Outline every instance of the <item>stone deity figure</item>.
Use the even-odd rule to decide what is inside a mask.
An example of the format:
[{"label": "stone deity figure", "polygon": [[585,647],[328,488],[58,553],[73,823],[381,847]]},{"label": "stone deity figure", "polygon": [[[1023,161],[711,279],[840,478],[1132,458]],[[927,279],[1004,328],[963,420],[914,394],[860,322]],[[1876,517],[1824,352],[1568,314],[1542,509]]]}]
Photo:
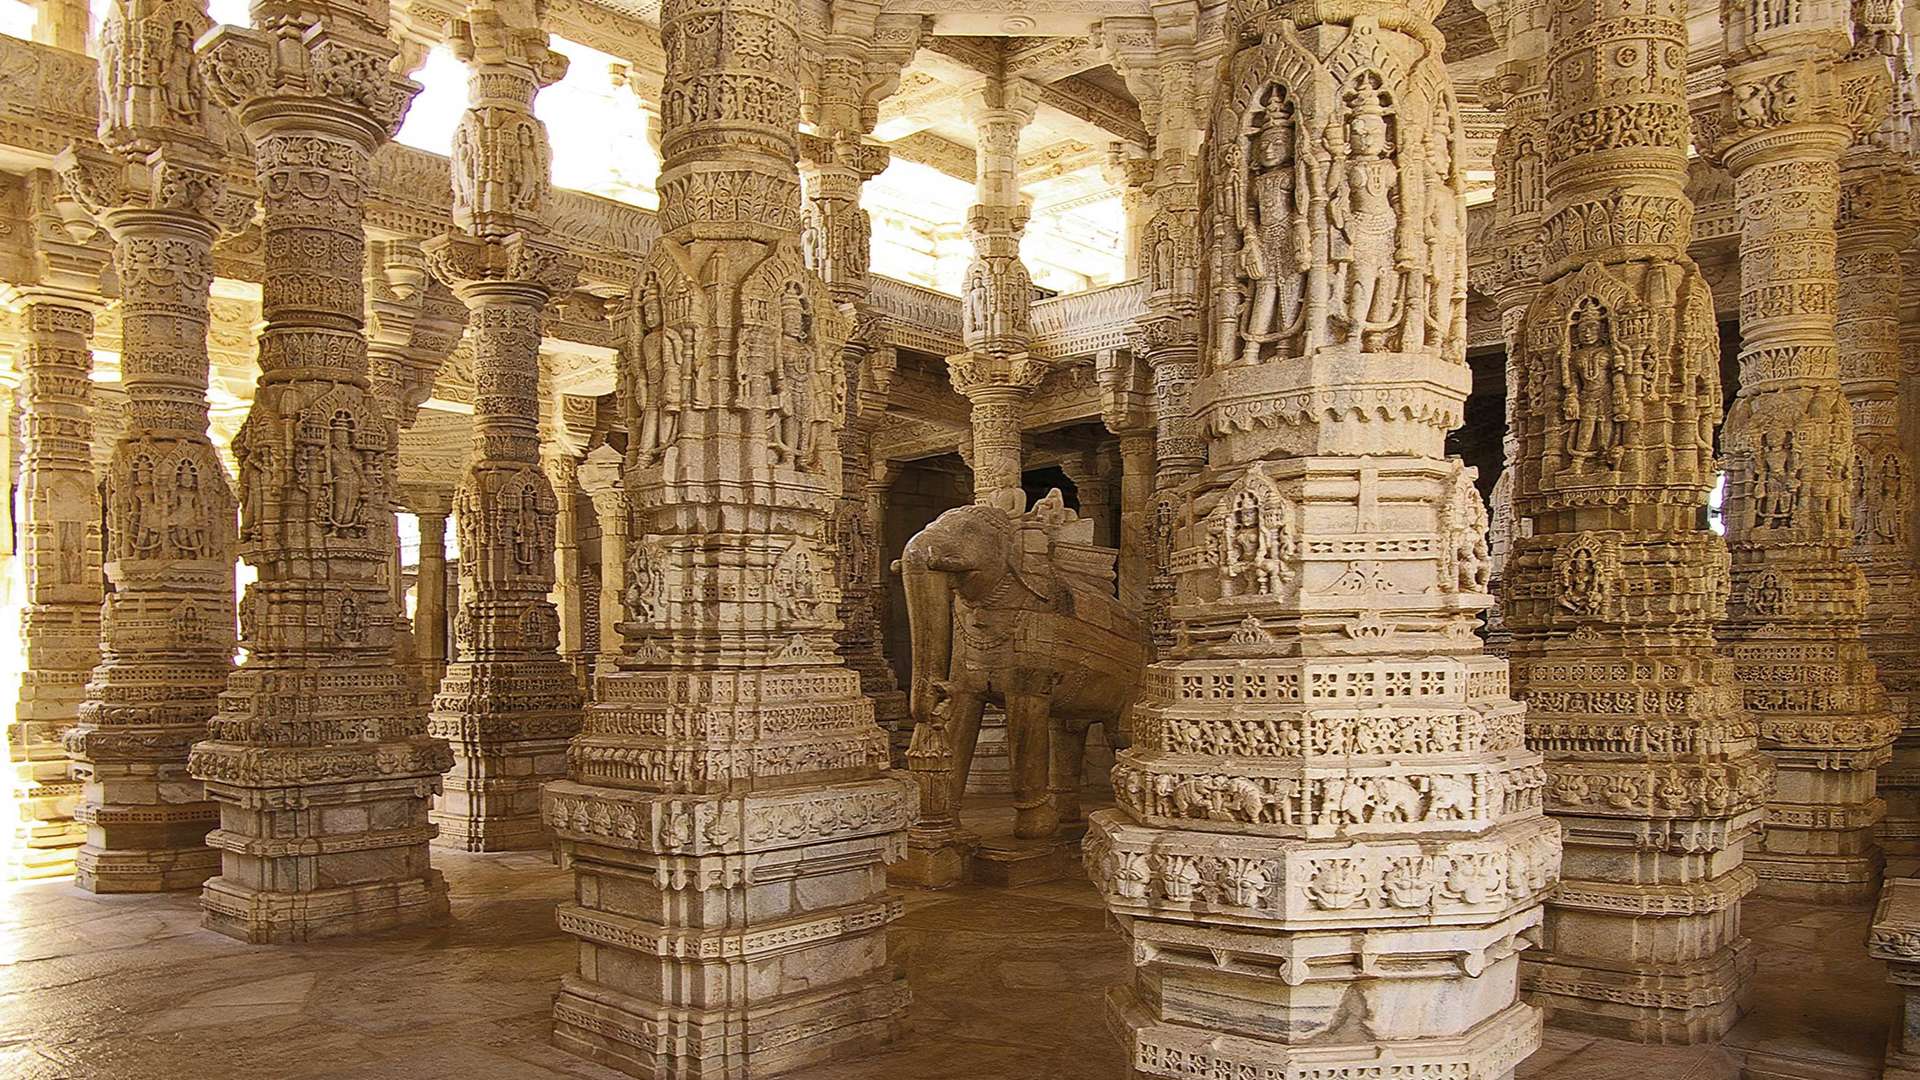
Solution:
[{"label": "stone deity figure", "polygon": [[791,467],[800,468],[812,462],[816,450],[814,425],[816,421],[815,383],[810,315],[803,289],[797,284],[791,284],[779,299],[780,331],[774,363],[774,408],[777,419],[774,443],[776,454]]},{"label": "stone deity figure", "polygon": [[1330,219],[1338,239],[1333,256],[1337,271],[1335,299],[1348,326],[1348,342],[1360,349],[1369,348],[1368,337],[1392,325],[1401,268],[1397,262],[1398,193],[1397,170],[1391,156],[1386,115],[1376,92],[1363,90],[1357,97],[1348,118],[1344,152],[1337,152],[1329,194]]},{"label": "stone deity figure", "polygon": [[323,457],[324,481],[328,494],[327,521],[334,532],[347,532],[361,528],[361,513],[364,496],[360,459],[351,445],[352,428],[347,423],[336,423],[330,429],[330,440]]},{"label": "stone deity figure", "polygon": [[1295,120],[1283,102],[1276,101],[1269,109],[1265,123],[1253,137],[1247,200],[1236,207],[1245,241],[1241,254],[1241,273],[1254,283],[1252,302],[1247,312],[1243,364],[1258,364],[1261,346],[1297,331],[1302,277],[1310,262],[1302,201],[1307,197],[1303,166],[1296,154]]},{"label": "stone deity figure", "polygon": [[161,74],[161,88],[163,100],[168,111],[175,119],[183,123],[193,123],[200,116],[200,88],[197,84],[197,69],[194,63],[194,34],[191,26],[184,20],[177,20],[173,23]]},{"label": "stone deity figure", "polygon": [[632,408],[638,412],[638,455],[642,464],[652,464],[677,440],[684,399],[683,392],[686,369],[684,340],[678,332],[664,327],[664,311],[658,282],[650,276],[641,288],[638,313],[641,325],[640,363],[632,396]]},{"label": "stone deity figure", "polygon": [[199,558],[205,556],[209,547],[208,525],[209,512],[198,469],[190,462],[182,461],[177,470],[176,483],[170,498],[170,510],[168,516],[168,535],[175,553],[184,558]]},{"label": "stone deity figure", "polygon": [[1611,338],[1605,310],[1591,304],[1582,304],[1575,314],[1570,329],[1570,341],[1561,361],[1562,417],[1567,422],[1566,455],[1578,467],[1595,458],[1604,458],[1609,468],[1619,465],[1623,452],[1619,432],[1626,419],[1628,405],[1623,362]]},{"label": "stone deity figure", "polygon": [[1243,595],[1242,577],[1252,574],[1252,592],[1257,595],[1272,595],[1280,592],[1288,576],[1286,562],[1292,555],[1292,540],[1278,522],[1270,521],[1257,495],[1249,491],[1238,495],[1219,541],[1222,594],[1229,597]]},{"label": "stone deity figure", "polygon": [[154,462],[142,454],[135,458],[129,470],[130,496],[126,501],[128,519],[126,524],[128,549],[136,556],[152,555],[156,552],[163,538],[156,519],[159,515],[159,497],[154,475]]},{"label": "stone deity figure", "polygon": [[538,508],[536,490],[531,484],[522,489],[515,510],[515,519],[513,525],[513,549],[516,563],[521,571],[531,571],[538,563],[540,545]]},{"label": "stone deity figure", "polygon": [[1428,133],[1428,166],[1430,170],[1426,200],[1425,240],[1429,289],[1425,315],[1428,339],[1450,346],[1456,330],[1455,321],[1454,293],[1458,285],[1459,253],[1462,236],[1459,209],[1450,181],[1452,166],[1450,131],[1436,124]]}]

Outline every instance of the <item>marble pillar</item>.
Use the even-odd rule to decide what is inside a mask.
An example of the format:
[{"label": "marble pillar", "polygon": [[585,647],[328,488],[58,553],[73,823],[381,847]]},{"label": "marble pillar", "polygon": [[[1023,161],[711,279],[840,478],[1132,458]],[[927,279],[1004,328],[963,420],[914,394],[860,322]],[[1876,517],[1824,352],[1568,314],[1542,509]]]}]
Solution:
[{"label": "marble pillar", "polygon": [[1860,99],[1845,88],[1865,76],[1841,60],[1850,43],[1845,5],[1751,5],[1736,9],[1727,26],[1729,97],[1709,149],[1732,173],[1740,220],[1740,388],[1720,436],[1727,467],[1726,514],[1733,589],[1719,639],[1778,774],[1765,827],[1746,855],[1765,896],[1852,903],[1877,895],[1883,856],[1873,834],[1885,808],[1875,792],[1877,767],[1887,762],[1897,728],[1861,635],[1867,592],[1861,569],[1846,558],[1853,541],[1854,435],[1852,414],[1841,384],[1835,325],[1839,159],[1868,119],[1854,114]]},{"label": "marble pillar", "polygon": [[554,1007],[557,1044],[633,1075],[666,1078],[756,1077],[864,1052],[891,1039],[903,1023],[907,992],[887,960],[886,930],[900,906],[885,890],[885,861],[898,857],[914,805],[911,785],[886,771],[887,746],[858,680],[835,653],[838,591],[825,551],[842,479],[838,440],[847,394],[843,347],[853,329],[818,277],[804,266],[795,142],[800,100],[800,19],[795,0],[666,0],[659,19],[666,51],[660,217],[663,233],[640,268],[620,372],[628,438],[622,484],[631,516],[622,654],[600,670],[585,729],[571,746],[569,778],[547,786],[545,809],[576,878],[574,900],[559,907],[560,927],[578,940],[578,967],[564,977]]},{"label": "marble pillar", "polygon": [[1742,853],[1761,818],[1773,774],[1712,637],[1727,600],[1727,553],[1702,512],[1716,476],[1712,429],[1720,413],[1719,356],[1710,288],[1688,256],[1693,208],[1684,194],[1690,130],[1686,106],[1686,6],[1683,0],[1582,0],[1553,7],[1548,28],[1540,284],[1513,333],[1517,443],[1514,514],[1533,523],[1532,536],[1513,536],[1505,570],[1513,684],[1527,707],[1527,741],[1548,763],[1547,808],[1565,832],[1563,883],[1549,906],[1542,948],[1522,958],[1522,988],[1552,1023],[1649,1043],[1686,1043],[1716,1039],[1738,1018],[1754,965],[1739,923],[1740,901],[1754,885]]},{"label": "marble pillar", "polygon": [[556,500],[554,570],[554,588],[550,595],[558,620],[558,650],[572,671],[584,701],[589,688],[592,660],[586,649],[587,632],[584,624],[588,609],[583,593],[581,553],[579,543],[580,518],[579,505],[578,461],[570,449],[550,450],[542,458]]},{"label": "marble pillar", "polygon": [[1130,432],[1119,435],[1118,447],[1120,461],[1118,563],[1119,595],[1132,606],[1143,610],[1152,577],[1151,524],[1154,477],[1154,437],[1150,434]]},{"label": "marble pillar", "polygon": [[[236,504],[227,473],[208,435],[209,295],[213,280],[212,244],[221,228],[236,229],[252,212],[252,203],[228,195],[203,98],[170,100],[169,63],[150,64],[149,42],[169,39],[183,19],[194,36],[210,21],[192,6],[116,5],[109,10],[102,30],[101,143],[74,144],[58,159],[68,191],[111,233],[121,302],[120,385],[125,394],[124,422],[103,484],[107,543],[104,570],[112,586],[102,613],[101,657],[66,745],[84,789],[77,817],[87,825],[87,841],[77,855],[76,884],[94,892],[146,892],[199,887],[220,868],[220,853],[205,842],[219,812],[187,769],[191,745],[204,735],[232,667],[235,642],[234,552]],[[191,66],[180,78],[198,79]]]},{"label": "marble pillar", "polygon": [[240,640],[249,655],[233,672],[205,740],[194,747],[190,768],[221,808],[220,827],[208,839],[222,854],[222,873],[205,884],[201,900],[207,927],[253,943],[288,942],[440,921],[447,912],[445,881],[430,864],[428,806],[452,760],[445,742],[427,735],[420,717],[395,705],[410,698],[409,677],[395,665],[389,581],[392,429],[368,388],[364,282],[364,200],[371,184],[373,152],[394,134],[418,85],[391,74],[386,9],[298,1],[255,8],[258,29],[222,26],[199,42],[211,97],[231,110],[252,144],[262,205],[264,260],[258,384],[248,417],[232,444],[239,467],[239,552],[259,573],[239,605]]},{"label": "marble pillar", "polygon": [[[1559,829],[1542,815],[1542,759],[1522,744],[1522,708],[1508,696],[1506,662],[1483,654],[1473,627],[1486,604],[1485,512],[1466,468],[1442,452],[1466,400],[1462,137],[1432,20],[1441,0],[1278,5],[1236,0],[1201,166],[1210,182],[1198,233],[1210,273],[1192,400],[1208,466],[1171,492],[1169,631],[1113,775],[1118,808],[1094,815],[1084,846],[1088,873],[1130,949],[1131,977],[1108,996],[1134,1077],[1434,1075],[1504,1077],[1540,1043],[1539,1014],[1515,999],[1519,956],[1533,942],[1559,866]],[[1325,187],[1298,182],[1298,167],[1331,154]],[[1396,402],[1390,410],[1291,406],[1365,398]]]},{"label": "marble pillar", "polygon": [[17,309],[24,338],[20,354],[21,450],[17,509],[19,558],[25,587],[18,643],[22,673],[13,719],[6,732],[14,802],[18,811],[9,872],[24,878],[64,876],[73,872],[76,853],[86,838],[86,825],[76,819],[83,785],[73,777],[62,737],[78,720],[88,678],[100,655],[101,555],[100,511],[91,458],[90,337],[98,301],[99,254],[82,246],[62,251],[47,243],[41,284],[8,288],[4,299]]},{"label": "marble pillar", "polygon": [[461,596],[454,624],[458,656],[449,664],[429,716],[428,733],[449,741],[455,759],[444,793],[432,812],[444,845],[476,851],[541,848],[550,842],[541,814],[541,787],[566,774],[566,741],[579,732],[582,699],[571,669],[559,655],[558,617],[548,595],[553,586],[557,500],[541,462],[539,378],[543,312],[550,298],[573,287],[578,263],[547,234],[544,212],[550,184],[546,128],[532,113],[537,91],[564,76],[568,60],[552,49],[532,10],[476,0],[456,28],[455,51],[470,66],[469,105],[455,133],[452,158],[454,231],[426,243],[434,275],[449,284],[469,308],[476,385],[472,451],[454,498],[460,545]]},{"label": "marble pillar", "polygon": [[598,652],[592,663],[593,669],[616,664],[625,640],[621,628],[626,619],[625,598],[629,560],[629,512],[621,477],[621,454],[604,444],[590,452],[577,471],[581,487],[590,497],[600,534]]},{"label": "marble pillar", "polygon": [[[417,242],[396,240],[369,241],[366,264],[366,320],[369,392],[381,407],[393,433],[388,469],[398,476],[399,434],[412,426],[422,405],[430,395],[441,364],[459,343],[468,316],[465,306],[444,284],[429,278],[425,254]],[[423,677],[413,625],[405,610],[397,524],[388,577],[394,600],[393,618],[396,661],[412,676],[413,707],[423,716],[429,707],[438,684]]]},{"label": "marble pillar", "polygon": [[416,515],[420,538],[419,556],[416,571],[416,598],[414,618],[416,681],[429,688],[429,699],[436,693],[447,667],[450,632],[446,532],[452,501],[450,493],[409,490],[405,496],[405,505]]},{"label": "marble pillar", "polygon": [[962,332],[966,351],[947,359],[952,385],[970,402],[971,452],[975,502],[1018,513],[1026,507],[1022,484],[1022,426],[1025,404],[1048,370],[1048,364],[1028,355],[1032,285],[1019,251],[1029,211],[1018,185],[1018,151],[1020,136],[1038,106],[1038,89],[1019,78],[993,78],[985,85],[974,120],[978,137],[976,203],[969,209],[967,227],[974,254],[963,281]]},{"label": "marble pillar", "polygon": [[1491,295],[1499,309],[1506,346],[1505,434],[1502,441],[1503,469],[1492,490],[1489,547],[1494,564],[1490,590],[1497,599],[1487,616],[1486,640],[1490,651],[1507,656],[1511,638],[1502,610],[1506,562],[1516,535],[1524,535],[1531,526],[1520,522],[1514,508],[1514,471],[1519,455],[1517,410],[1525,407],[1516,397],[1519,380],[1515,364],[1525,351],[1520,335],[1526,311],[1540,288],[1540,237],[1547,206],[1545,177],[1548,113],[1546,78],[1548,6],[1545,0],[1476,0],[1488,17],[1503,56],[1495,77],[1482,84],[1482,102],[1498,109],[1505,122],[1497,139],[1494,157],[1494,256],[1478,286]]},{"label": "marble pillar", "polygon": [[1917,221],[1910,195],[1913,183],[1903,155],[1865,141],[1843,153],[1837,234],[1835,324],[1840,384],[1851,409],[1854,439],[1851,561],[1861,569],[1868,587],[1862,634],[1899,727],[1889,761],[1877,773],[1878,792],[1887,806],[1879,837],[1889,852],[1920,853],[1920,569],[1914,557],[1914,433],[1902,403],[1901,293],[1904,278],[1901,252],[1914,237]]}]

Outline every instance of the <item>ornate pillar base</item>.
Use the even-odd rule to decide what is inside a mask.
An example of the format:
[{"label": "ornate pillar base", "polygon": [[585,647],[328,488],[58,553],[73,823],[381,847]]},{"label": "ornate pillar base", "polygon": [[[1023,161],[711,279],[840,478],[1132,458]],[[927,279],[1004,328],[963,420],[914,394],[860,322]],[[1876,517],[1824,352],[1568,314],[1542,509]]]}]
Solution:
[{"label": "ornate pillar base", "polygon": [[436,845],[475,852],[546,849],[553,841],[541,817],[541,789],[546,783],[565,777],[567,742],[581,725],[578,708],[545,708],[545,702],[575,701],[576,678],[564,660],[457,662],[449,666],[429,722],[429,734],[448,740],[455,760],[429,817],[439,829]]},{"label": "ornate pillar base", "polygon": [[1522,958],[1521,989],[1527,1000],[1545,1010],[1549,1025],[1646,1044],[1691,1045],[1717,1040],[1733,1026],[1750,1001],[1754,958],[1739,925],[1740,902],[1753,889],[1755,874],[1741,865],[1741,840],[1757,826],[1758,812],[1725,821],[1673,821],[1651,827],[1644,821],[1555,815],[1565,831],[1562,886],[1550,905],[1542,949]]},{"label": "ornate pillar base", "polygon": [[[59,878],[74,875],[77,850],[85,841],[85,825],[73,819],[81,799],[82,784],[62,778],[68,765],[64,756],[52,764],[42,761],[16,762],[17,783],[15,801],[19,816],[14,850],[7,873],[22,880]],[[24,724],[16,724],[9,732],[10,743],[17,739]]]},{"label": "ornate pillar base", "polygon": [[[1537,817],[1510,821],[1471,840],[1289,840],[1136,826],[1119,810],[1096,813],[1087,841],[1089,866],[1120,870],[1092,874],[1136,961],[1132,981],[1108,994],[1109,1023],[1122,1035],[1133,1077],[1390,1075],[1504,1077],[1540,1044],[1540,1013],[1514,1000],[1520,954],[1538,934],[1542,909],[1509,896],[1497,883],[1471,881],[1478,865],[1534,865],[1556,845],[1555,827]],[[1274,874],[1254,885],[1249,874]]]},{"label": "ornate pillar base", "polygon": [[580,943],[579,973],[565,976],[555,1004],[554,1042],[563,1049],[635,1076],[696,1080],[757,1077],[871,1051],[898,1037],[909,997],[903,977],[886,963],[885,927],[900,914],[900,901],[885,894],[885,864],[903,853],[902,823],[914,804],[912,785],[896,775],[789,791],[773,790],[714,797],[631,791],[561,780],[547,787],[546,812],[576,878],[576,900],[559,908],[559,926]]},{"label": "ornate pillar base", "polygon": [[217,826],[218,810],[205,796],[203,786],[186,773],[185,750],[181,747],[180,760],[148,763],[125,762],[78,764],[75,772],[91,794],[75,814],[87,831],[87,841],[76,853],[75,884],[94,893],[147,893],[197,888],[220,871],[220,853],[207,845],[207,834]]},{"label": "ornate pillar base", "polygon": [[1904,878],[1889,881],[1881,897],[1869,932],[1868,954],[1887,963],[1889,981],[1902,990],[1902,1001],[1890,1027],[1883,1080],[1920,1080],[1920,880]]}]

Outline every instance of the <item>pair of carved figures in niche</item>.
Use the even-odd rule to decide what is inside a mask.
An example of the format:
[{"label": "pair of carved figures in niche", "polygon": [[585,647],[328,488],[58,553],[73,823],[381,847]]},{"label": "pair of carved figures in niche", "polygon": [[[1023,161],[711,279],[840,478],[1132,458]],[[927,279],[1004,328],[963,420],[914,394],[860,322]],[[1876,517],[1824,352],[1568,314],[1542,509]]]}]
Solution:
[{"label": "pair of carved figures in niche", "polygon": [[[1230,96],[1215,124],[1210,210],[1217,280],[1228,285],[1214,294],[1215,366],[1252,365],[1272,356],[1311,352],[1322,344],[1340,344],[1357,351],[1385,351],[1440,340],[1450,356],[1464,344],[1464,236],[1451,121],[1443,100],[1423,118],[1382,68],[1360,63],[1327,99],[1312,93],[1318,79],[1303,55],[1297,71],[1258,82],[1241,79],[1252,91]],[[1377,28],[1355,24],[1355,53],[1379,49]]]},{"label": "pair of carved figures in niche", "polygon": [[1211,560],[1217,566],[1222,598],[1277,596],[1296,574],[1299,553],[1297,537],[1289,520],[1291,507],[1263,466],[1257,464],[1232,488],[1227,491],[1210,515],[1207,525]]},{"label": "pair of carved figures in niche", "polygon": [[115,558],[150,559],[204,559],[219,556],[227,545],[222,522],[231,523],[232,501],[224,479],[210,451],[202,455],[145,441],[123,448],[110,472],[106,491],[111,551]]},{"label": "pair of carved figures in niche", "polygon": [[473,213],[502,212],[531,215],[540,213],[547,191],[552,156],[544,125],[529,113],[497,107],[470,109],[460,118],[449,154],[455,212]]},{"label": "pair of carved figures in niche", "polygon": [[866,258],[871,242],[871,225],[867,214],[855,203],[822,198],[808,200],[804,208],[801,244],[805,265],[824,277],[837,273],[844,279],[866,273]]},{"label": "pair of carved figures in niche", "polygon": [[638,434],[632,451],[641,466],[657,464],[679,440],[687,412],[723,407],[757,412],[766,418],[766,441],[776,463],[800,471],[817,469],[830,449],[845,406],[846,377],[839,350],[823,339],[816,324],[814,294],[800,277],[788,277],[763,303],[748,302],[746,309],[767,312],[757,323],[742,327],[742,339],[748,343],[729,376],[724,358],[707,347],[699,321],[704,307],[691,283],[676,275],[671,285],[663,284],[658,273],[650,270],[642,280],[636,306],[639,355],[630,372],[627,397],[629,405],[628,430]]},{"label": "pair of carved figures in niche", "polygon": [[203,12],[180,0],[116,0],[100,29],[101,101],[108,130],[131,131],[167,125],[196,129],[201,121],[206,89],[194,57],[194,42],[211,23]]},{"label": "pair of carved figures in niche", "polygon": [[[329,408],[323,400],[291,420],[255,425],[253,416],[262,415],[257,407],[234,445],[240,464],[240,539],[257,540],[271,501],[291,508],[286,520],[305,520],[320,527],[325,534],[338,538],[366,538],[371,522],[370,506],[386,493],[381,458],[387,444],[382,424],[368,423],[348,408]],[[261,429],[289,425],[291,477],[282,474],[284,459],[280,433]],[[279,490],[280,498],[270,500],[270,492]]]},{"label": "pair of carved figures in niche", "polygon": [[1033,298],[1030,277],[1019,258],[1008,256],[985,256],[977,259],[968,267],[962,309],[964,339],[969,342],[1027,334],[1030,327],[1029,308]]},{"label": "pair of carved figures in niche", "polygon": [[1905,456],[1896,448],[1875,449],[1857,446],[1854,476],[1854,495],[1851,507],[1856,545],[1904,545],[1908,540],[1911,509]]},{"label": "pair of carved figures in niche", "polygon": [[1809,431],[1796,429],[1770,430],[1757,430],[1743,460],[1752,485],[1739,512],[1745,528],[1819,528],[1830,534],[1844,534],[1855,527],[1845,495],[1852,481],[1853,457],[1829,444],[1824,452],[1809,444]]},{"label": "pair of carved figures in niche", "polygon": [[475,493],[463,493],[456,517],[460,535],[461,551],[475,554],[491,550],[503,552],[508,561],[507,568],[517,575],[530,575],[542,570],[553,549],[557,502],[548,485],[530,476],[496,485],[489,498],[481,498]]}]

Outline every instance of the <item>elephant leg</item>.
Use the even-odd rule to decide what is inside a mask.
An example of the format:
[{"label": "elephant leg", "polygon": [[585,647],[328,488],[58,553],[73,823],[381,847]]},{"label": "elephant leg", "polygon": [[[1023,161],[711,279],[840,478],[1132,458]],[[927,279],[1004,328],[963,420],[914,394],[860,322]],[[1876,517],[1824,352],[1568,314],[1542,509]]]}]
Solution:
[{"label": "elephant leg", "polygon": [[1085,760],[1088,725],[1076,722],[1058,724],[1052,731],[1052,746],[1050,784],[1054,805],[1062,828],[1077,829],[1085,820],[1079,800],[1084,782]]},{"label": "elephant leg", "polygon": [[975,752],[981,719],[986,702],[983,694],[970,692],[956,692],[951,695],[949,720],[950,726],[949,735],[953,758],[951,805],[956,821],[961,808],[971,763]]},{"label": "elephant leg", "polygon": [[1016,811],[1014,836],[1019,839],[1051,839],[1057,831],[1059,821],[1049,790],[1052,739],[1049,700],[1045,694],[1009,693],[1006,700],[1013,790]]}]

